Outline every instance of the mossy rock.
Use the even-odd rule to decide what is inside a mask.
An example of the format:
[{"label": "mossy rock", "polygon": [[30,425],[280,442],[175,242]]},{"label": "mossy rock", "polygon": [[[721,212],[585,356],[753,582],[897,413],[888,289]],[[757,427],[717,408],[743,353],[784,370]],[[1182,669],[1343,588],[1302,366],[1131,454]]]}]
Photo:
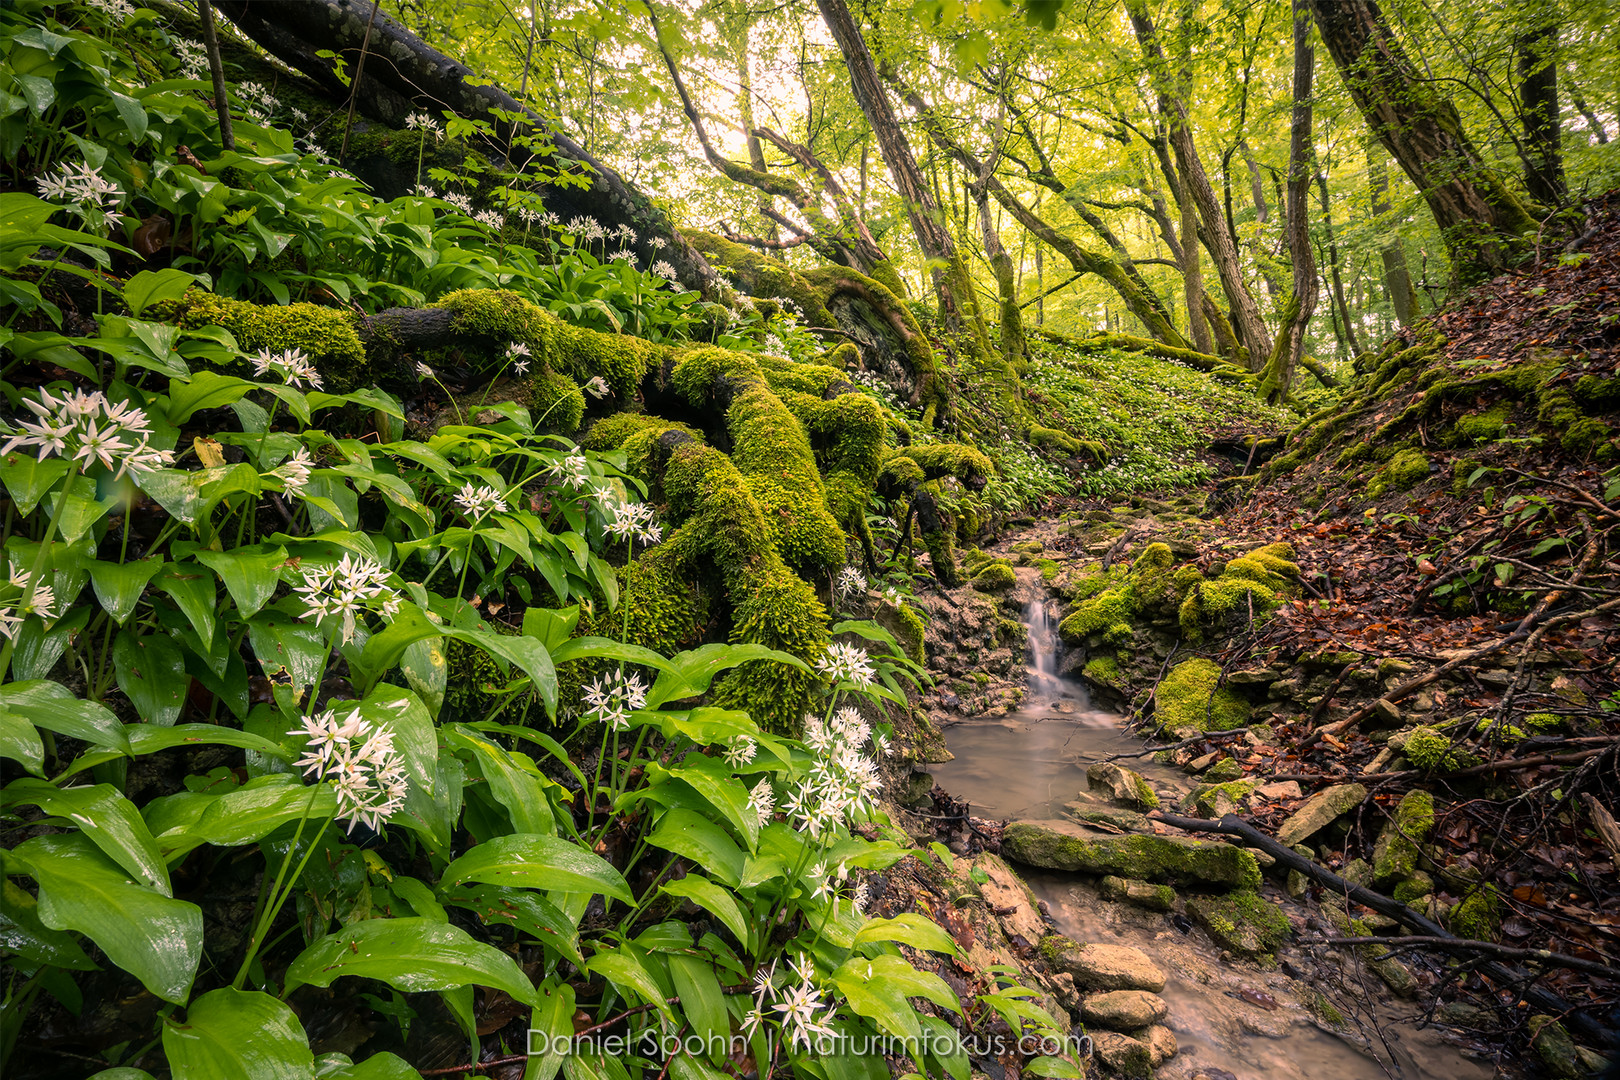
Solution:
[{"label": "mossy rock", "polygon": [[1089,658],[1081,673],[1083,678],[1092,683],[1115,690],[1121,689],[1123,685],[1122,672],[1118,661],[1115,657],[1106,655]]},{"label": "mossy rock", "polygon": [[1203,783],[1216,784],[1245,779],[1245,773],[1243,767],[1235,758],[1225,757],[1216,762],[1203,772],[1200,779]]},{"label": "mossy rock", "polygon": [[[378,382],[352,317],[346,311],[305,303],[274,306],[237,301],[192,289],[184,296],[178,316],[179,325],[189,330],[215,324],[231,332],[243,352],[300,350],[314,362],[328,392],[345,392]],[[226,369],[239,368],[246,375],[247,361],[239,361]]]},{"label": "mossy rock", "polygon": [[1259,957],[1273,953],[1291,935],[1291,925],[1281,910],[1252,890],[1237,890],[1225,896],[1194,895],[1187,898],[1185,907],[1193,920],[1206,930],[1217,945],[1232,952],[1251,957]]},{"label": "mossy rock", "polygon": [[1421,845],[1427,840],[1435,822],[1433,795],[1418,788],[1407,793],[1397,806],[1394,816],[1385,825],[1375,845],[1372,876],[1375,884],[1381,886],[1409,878],[1417,871]]},{"label": "mossy rock", "polygon": [[1399,749],[1415,768],[1422,770],[1451,769],[1459,767],[1467,758],[1455,748],[1452,740],[1434,727],[1420,726],[1407,733]]},{"label": "mossy rock", "polygon": [[1194,657],[1175,666],[1159,684],[1155,693],[1156,713],[1160,723],[1182,738],[1204,731],[1221,731],[1246,726],[1253,708],[1228,687],[1219,686],[1221,667],[1206,659]]},{"label": "mossy rock", "polygon": [[972,576],[971,583],[973,588],[982,592],[1001,592],[1012,588],[1016,583],[1016,575],[1011,565],[1001,560],[995,560],[985,565]]},{"label": "mossy rock", "polygon": [[1511,406],[1504,403],[1496,406],[1484,412],[1471,414],[1459,418],[1453,425],[1453,431],[1458,440],[1468,444],[1492,440],[1500,437],[1508,431]]},{"label": "mossy rock", "polygon": [[1003,854],[1031,866],[1100,875],[1109,874],[1142,880],[1196,883],[1226,887],[1259,888],[1260,867],[1251,853],[1234,845],[1169,836],[1141,835],[1123,836],[1097,832],[1063,820],[1039,822],[1013,822],[1003,832]]},{"label": "mossy rock", "polygon": [[1489,884],[1481,884],[1448,912],[1445,919],[1448,929],[1459,937],[1472,940],[1494,941],[1499,931],[1501,922],[1499,899],[1495,887]]},{"label": "mossy rock", "polygon": [[[1381,473],[1381,482],[1374,487],[1391,486],[1399,490],[1408,490],[1424,480],[1430,475],[1430,463],[1428,457],[1418,450],[1409,448],[1398,451],[1385,465]],[[1374,493],[1369,488],[1369,496]]]},{"label": "mossy rock", "polygon": [[1135,607],[1125,589],[1105,591],[1081,603],[1074,612],[1059,624],[1059,635],[1066,644],[1073,645],[1081,644],[1091,635],[1101,635],[1108,643],[1115,644],[1130,640]]}]

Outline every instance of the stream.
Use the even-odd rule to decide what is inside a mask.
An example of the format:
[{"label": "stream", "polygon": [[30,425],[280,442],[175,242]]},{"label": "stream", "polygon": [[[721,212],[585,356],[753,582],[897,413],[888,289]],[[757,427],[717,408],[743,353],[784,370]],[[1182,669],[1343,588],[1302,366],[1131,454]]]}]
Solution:
[{"label": "stream", "polygon": [[[1279,971],[1231,961],[1200,932],[1178,917],[1102,900],[1093,881],[1074,875],[1023,868],[1024,877],[1048,907],[1059,931],[1077,941],[1132,946],[1145,952],[1169,978],[1163,993],[1180,1052],[1157,1071],[1159,1078],[1226,1080],[1358,1080],[1396,1076],[1406,1080],[1485,1080],[1496,1073],[1490,1065],[1469,1059],[1433,1029],[1421,1030],[1397,1018],[1413,1010],[1394,1000],[1369,972],[1370,990],[1359,1000],[1360,1027],[1376,1056],[1319,1026],[1300,1002],[1310,991],[1283,971],[1290,968],[1286,951]],[[1058,819],[1065,803],[1087,799],[1086,765],[1108,755],[1140,752],[1144,742],[1121,728],[1122,716],[1092,707],[1085,685],[1056,675],[1057,645],[1055,621],[1039,600],[1024,612],[1029,635],[1028,689],[1020,708],[1002,718],[957,720],[944,730],[954,760],[931,767],[936,781],[955,797],[969,801],[972,815],[994,819]],[[1142,756],[1123,762],[1143,775],[1168,807],[1193,787],[1183,771]],[[1298,921],[1308,916],[1305,907],[1288,901],[1269,881],[1264,893]],[[1331,998],[1347,1017],[1357,1003]]]}]

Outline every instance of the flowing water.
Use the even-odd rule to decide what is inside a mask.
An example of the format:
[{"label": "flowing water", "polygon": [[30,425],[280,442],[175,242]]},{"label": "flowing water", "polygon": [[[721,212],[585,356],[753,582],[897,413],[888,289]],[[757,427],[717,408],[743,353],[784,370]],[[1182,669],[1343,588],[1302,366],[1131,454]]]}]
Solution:
[{"label": "flowing water", "polygon": [[[1239,1080],[1353,1080],[1394,1077],[1410,1080],[1487,1080],[1493,1069],[1463,1056],[1435,1032],[1395,1021],[1381,982],[1360,997],[1366,1037],[1376,1049],[1376,1057],[1317,1026],[1298,1002],[1307,989],[1283,972],[1230,964],[1200,932],[1184,933],[1169,916],[1102,901],[1091,882],[1073,875],[1037,871],[1025,875],[1038,896],[1046,901],[1059,931],[1079,941],[1129,945],[1146,952],[1169,978],[1163,994],[1181,1051],[1157,1073],[1162,1078],[1221,1077],[1223,1072]],[[1123,731],[1119,714],[1093,708],[1085,685],[1058,676],[1056,627],[1040,601],[1026,611],[1030,645],[1027,692],[1020,709],[1004,717],[959,721],[947,727],[944,735],[955,760],[932,767],[936,780],[955,797],[969,801],[972,815],[993,819],[1055,819],[1066,803],[1086,798],[1086,765],[1108,755],[1138,753],[1142,740]],[[1183,772],[1143,757],[1121,762],[1141,773],[1169,806],[1191,787]],[[1358,1003],[1337,996],[1333,1002],[1348,1016]]]}]

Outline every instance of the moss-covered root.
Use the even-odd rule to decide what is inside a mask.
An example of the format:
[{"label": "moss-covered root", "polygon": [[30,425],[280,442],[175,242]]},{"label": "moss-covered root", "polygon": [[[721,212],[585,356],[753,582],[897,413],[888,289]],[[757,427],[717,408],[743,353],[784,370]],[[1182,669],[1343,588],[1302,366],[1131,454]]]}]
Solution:
[{"label": "moss-covered root", "polygon": [[805,428],[766,383],[759,365],[747,354],[712,348],[683,352],[675,360],[671,379],[677,391],[693,405],[719,404],[730,398],[726,408],[727,428],[733,444],[732,458],[763,513],[773,544],[787,563],[813,579],[845,563],[847,538],[829,510],[823,484]]},{"label": "moss-covered root", "polygon": [[925,548],[929,552],[935,576],[943,584],[954,587],[959,581],[955,558],[955,523],[947,520],[939,505],[936,481],[953,476],[971,490],[982,490],[994,468],[986,456],[973,448],[953,443],[931,443],[889,449],[878,478],[877,490],[889,498],[910,495],[910,516],[914,516]]},{"label": "moss-covered root", "polygon": [[328,391],[343,392],[378,382],[353,318],[342,310],[307,303],[273,306],[231,300],[195,289],[188,292],[173,312],[164,312],[187,330],[214,324],[230,331],[244,352],[301,350],[315,363]]}]

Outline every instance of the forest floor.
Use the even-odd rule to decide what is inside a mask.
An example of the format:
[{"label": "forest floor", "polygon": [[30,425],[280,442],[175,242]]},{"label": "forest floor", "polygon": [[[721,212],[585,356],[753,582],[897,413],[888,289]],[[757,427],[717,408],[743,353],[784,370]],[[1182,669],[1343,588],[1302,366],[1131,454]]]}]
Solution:
[{"label": "forest floor", "polygon": [[[1492,281],[1386,345],[1336,406],[1306,420],[1253,469],[1213,452],[1223,475],[1204,486],[1127,499],[1071,501],[963,552],[972,583],[922,600],[932,617],[926,647],[937,686],[920,701],[931,726],[1018,713],[1025,701],[1026,616],[1037,598],[1064,615],[1059,667],[1144,734],[1169,745],[1155,760],[1184,769],[1194,787],[1176,813],[1214,820],[1233,812],[1336,875],[1398,901],[1483,949],[1440,952],[1414,947],[1372,954],[1374,970],[1422,1014],[1497,1062],[1532,1061],[1547,1075],[1576,1076],[1600,1065],[1598,1037],[1620,990],[1620,842],[1610,811],[1620,800],[1620,487],[1614,475],[1620,403],[1620,199],[1594,204],[1593,227],[1578,255]],[[957,803],[934,789],[937,834],[962,852],[999,849],[999,823],[952,820]],[[1310,927],[1330,935],[1412,935],[1398,920],[1328,894],[1337,925]],[[1518,963],[1544,948],[1576,962],[1524,969],[1523,983],[1478,970],[1486,950]],[[1285,886],[1294,898],[1321,901],[1326,890],[1291,872]],[[1585,1013],[1548,1015],[1548,999]],[[988,566],[1013,567],[1012,588]]]}]

